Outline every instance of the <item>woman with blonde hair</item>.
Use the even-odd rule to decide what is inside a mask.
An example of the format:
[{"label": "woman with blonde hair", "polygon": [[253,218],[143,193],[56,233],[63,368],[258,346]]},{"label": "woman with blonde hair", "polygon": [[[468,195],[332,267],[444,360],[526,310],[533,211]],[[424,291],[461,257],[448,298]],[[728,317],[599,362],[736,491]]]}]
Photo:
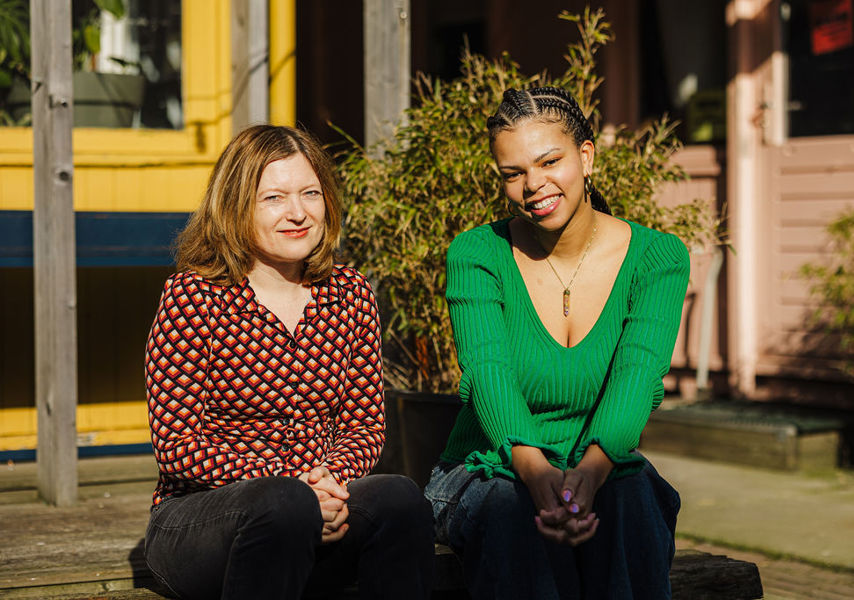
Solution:
[{"label": "woman with blonde hair", "polygon": [[333,263],[341,225],[337,183],[331,162],[315,140],[301,130],[260,124],[239,133],[223,152],[213,170],[203,201],[178,239],[177,272],[167,280],[146,348],[146,382],[153,447],[160,473],[146,536],[145,557],[154,575],[180,598],[300,598],[304,591],[324,595],[357,580],[362,598],[429,598],[433,551],[430,510],[413,481],[398,475],[367,475],[379,458],[385,431],[379,319],[374,296],[367,280],[355,269]]}]

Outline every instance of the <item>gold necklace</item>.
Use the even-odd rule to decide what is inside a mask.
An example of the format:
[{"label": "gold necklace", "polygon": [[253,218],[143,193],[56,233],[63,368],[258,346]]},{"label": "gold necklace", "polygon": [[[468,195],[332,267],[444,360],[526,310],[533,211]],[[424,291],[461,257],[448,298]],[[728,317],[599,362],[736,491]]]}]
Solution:
[{"label": "gold necklace", "polygon": [[552,264],[547,254],[545,259],[560,283],[564,287],[563,294],[563,313],[566,318],[570,312],[570,305],[571,287],[580,269],[582,264],[588,253],[593,242],[597,229],[594,216],[593,231],[582,255],[570,279],[568,284],[564,284],[559,274]]}]

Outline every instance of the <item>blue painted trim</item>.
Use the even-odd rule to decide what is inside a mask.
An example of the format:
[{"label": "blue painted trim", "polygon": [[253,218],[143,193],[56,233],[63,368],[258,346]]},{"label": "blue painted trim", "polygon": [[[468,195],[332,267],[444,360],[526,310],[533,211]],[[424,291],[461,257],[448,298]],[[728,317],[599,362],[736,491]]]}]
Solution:
[{"label": "blue painted trim", "polygon": [[[189,213],[92,212],[75,212],[76,247],[77,266],[169,266],[174,264],[171,247],[177,233],[185,227]],[[0,267],[33,267],[33,220],[31,211],[0,211]]]},{"label": "blue painted trim", "polygon": [[[151,443],[140,443],[136,444],[127,444],[92,446],[82,446],[78,447],[78,458],[105,457],[109,456],[130,455],[153,454],[153,448]],[[9,461],[18,462],[32,462],[36,460],[36,449],[23,449],[17,450],[0,451],[0,461],[5,462]]]}]

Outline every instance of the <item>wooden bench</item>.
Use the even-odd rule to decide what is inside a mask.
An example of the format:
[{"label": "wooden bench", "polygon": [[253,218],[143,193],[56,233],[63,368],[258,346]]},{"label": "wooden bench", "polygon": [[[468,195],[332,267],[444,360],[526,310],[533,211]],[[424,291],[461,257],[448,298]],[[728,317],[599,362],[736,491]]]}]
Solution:
[{"label": "wooden bench", "polygon": [[[154,467],[150,457],[130,457],[123,459],[94,459],[80,464],[81,500],[74,508],[51,508],[36,500],[34,464],[0,472],[0,598],[16,598],[67,600],[155,600],[166,598],[153,579],[144,562],[142,537],[148,518]],[[670,573],[675,600],[704,599],[751,600],[763,596],[758,568],[751,563],[689,550],[679,550]],[[466,600],[461,561],[445,546],[437,546],[434,600]],[[340,595],[340,600],[357,597],[351,593]],[[135,473],[139,480],[133,480],[127,473]]]},{"label": "wooden bench", "polygon": [[[759,571],[756,564],[693,550],[678,550],[674,559],[670,575],[674,600],[753,600],[762,598],[763,592]],[[462,600],[469,597],[465,590],[461,560],[448,548],[438,544],[436,550],[436,575],[434,585],[434,600]]]},{"label": "wooden bench", "polygon": [[[757,566],[752,563],[692,550],[679,550],[676,554],[670,575],[674,600],[753,600],[762,598],[763,591]],[[9,595],[0,594],[9,598],[37,598],[59,600],[158,600],[169,598],[153,579],[143,563],[138,561],[133,567],[133,577],[129,579],[108,581],[101,581],[96,585],[82,583],[19,589]],[[448,547],[436,544],[436,567],[433,600],[467,600],[471,597],[465,590],[461,561]],[[358,596],[357,589],[347,589],[336,600],[355,600]]]}]

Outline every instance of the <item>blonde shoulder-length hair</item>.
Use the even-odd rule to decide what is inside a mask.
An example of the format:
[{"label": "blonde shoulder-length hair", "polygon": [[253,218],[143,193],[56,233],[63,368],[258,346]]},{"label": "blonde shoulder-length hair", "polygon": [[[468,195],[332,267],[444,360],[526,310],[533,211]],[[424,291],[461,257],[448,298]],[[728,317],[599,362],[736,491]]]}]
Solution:
[{"label": "blonde shoulder-length hair", "polygon": [[322,239],[305,261],[303,281],[306,285],[321,281],[330,275],[341,232],[341,213],[338,182],[333,163],[315,138],[305,131],[283,126],[259,125],[242,130],[226,147],[214,167],[202,202],[176,240],[176,263],[179,271],[192,270],[221,285],[233,285],[242,281],[252,267],[259,252],[254,229],[254,202],[262,171],[271,162],[301,153],[308,161],[320,181],[325,205],[325,225]]}]

